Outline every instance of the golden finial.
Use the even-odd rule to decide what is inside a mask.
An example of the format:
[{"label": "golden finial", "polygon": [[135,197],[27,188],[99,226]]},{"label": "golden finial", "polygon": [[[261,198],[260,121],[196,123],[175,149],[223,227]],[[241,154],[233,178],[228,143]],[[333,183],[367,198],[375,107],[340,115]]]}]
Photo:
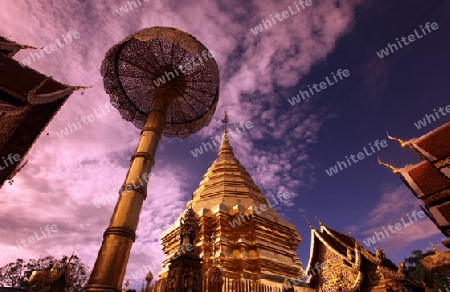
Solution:
[{"label": "golden finial", "polygon": [[435,252],[436,253],[438,253],[439,252],[434,244],[428,239],[429,242],[432,248]]},{"label": "golden finial", "polygon": [[353,237],[352,234],[353,233],[349,230],[346,230],[348,235],[348,236]]},{"label": "golden finial", "polygon": [[304,217],[307,223],[310,227],[310,229],[314,229],[314,228],[310,222],[305,215]]},{"label": "golden finial", "polygon": [[225,110],[223,117],[221,121],[225,124],[225,129],[228,122],[228,117],[226,113],[226,112]]},{"label": "golden finial", "polygon": [[228,140],[227,125],[227,124],[229,120],[228,121],[228,117],[225,110],[224,113],[224,114],[221,120],[221,121],[224,125],[224,136],[223,140]]},{"label": "golden finial", "polygon": [[394,140],[400,143],[401,147],[409,146],[408,145],[408,143],[407,143],[402,140],[401,139],[390,136],[388,132],[386,132],[388,138],[392,140]]},{"label": "golden finial", "polygon": [[74,91],[76,91],[82,89],[89,89],[93,87],[92,85],[90,86],[75,86],[73,87]]},{"label": "golden finial", "polygon": [[377,157],[378,163],[381,165],[386,166],[386,167],[391,169],[393,172],[394,173],[399,173],[399,170],[393,166],[390,165],[386,163],[384,163],[380,161],[379,157]]},{"label": "golden finial", "polygon": [[319,217],[316,215],[315,216],[316,220],[318,221],[321,226],[323,226],[322,222],[321,222]]},{"label": "golden finial", "polygon": [[38,48],[33,46],[25,45],[20,45],[20,47],[19,45],[20,49],[44,49],[44,47]]}]

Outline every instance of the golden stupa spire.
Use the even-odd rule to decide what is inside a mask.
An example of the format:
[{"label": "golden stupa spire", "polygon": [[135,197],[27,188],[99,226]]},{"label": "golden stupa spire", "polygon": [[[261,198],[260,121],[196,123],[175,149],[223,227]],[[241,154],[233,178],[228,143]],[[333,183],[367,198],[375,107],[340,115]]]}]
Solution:
[{"label": "golden stupa spire", "polygon": [[228,117],[225,110],[224,115],[221,121],[224,123],[224,131],[220,148],[219,155],[220,156],[222,155],[220,154],[230,153],[234,156],[233,150],[229,141],[229,137],[227,129]]},{"label": "golden stupa spire", "polygon": [[226,126],[228,122],[228,118],[225,110],[224,113],[223,117],[221,121],[223,122],[221,123],[224,123],[225,128],[224,132],[226,132]]}]

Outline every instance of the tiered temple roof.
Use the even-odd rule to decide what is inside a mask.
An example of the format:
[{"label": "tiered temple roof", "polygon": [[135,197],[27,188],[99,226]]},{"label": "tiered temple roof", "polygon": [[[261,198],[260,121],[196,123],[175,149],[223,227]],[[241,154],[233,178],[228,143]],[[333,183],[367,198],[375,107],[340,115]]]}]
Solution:
[{"label": "tiered temple roof", "polygon": [[38,137],[71,94],[76,90],[83,87],[75,87],[60,83],[28,67],[24,67],[18,62],[12,58],[19,50],[33,47],[19,44],[0,36],[0,151],[0,188],[6,180],[10,180],[23,164],[24,158]]},{"label": "tiered temple roof", "polygon": [[[400,169],[384,164],[392,169],[395,173],[399,173],[403,181],[409,188],[416,197],[423,201],[424,205],[422,209],[438,228],[446,237],[450,237],[450,122],[439,127],[418,138],[414,138],[405,142],[399,139],[388,136],[391,139],[399,141],[402,147],[409,147],[422,161],[414,165],[408,165]],[[437,252],[425,258],[421,263],[430,271],[435,271],[446,272],[450,271],[450,251],[442,252]],[[442,242],[447,248],[450,248],[450,239],[447,239]]]},{"label": "tiered temple roof", "polygon": [[340,233],[321,224],[320,231],[311,226],[311,242],[310,259],[305,272],[311,277],[307,281],[312,288],[319,289],[316,291],[404,291],[405,286],[416,286],[418,285],[405,279],[405,275],[403,271],[404,266],[402,262],[398,267],[384,255],[383,251],[378,249],[376,254],[374,254],[364,248],[351,236]]},{"label": "tiered temple roof", "polygon": [[[215,257],[215,264],[221,271],[224,278],[224,288],[232,280],[244,281],[239,284],[248,287],[257,287],[251,285],[268,285],[282,290],[283,283],[292,279],[303,278],[304,273],[298,256],[295,251],[301,240],[295,225],[281,218],[277,211],[271,207],[269,200],[263,194],[244,167],[235,156],[229,141],[226,126],[218,156],[204,176],[197,190],[193,193],[192,200],[186,204],[195,211],[198,218],[200,228],[196,240],[196,249],[203,260],[202,274],[205,275],[208,269],[212,264],[212,257]],[[158,274],[163,280],[167,275],[169,268],[169,261],[178,250],[179,246],[179,222],[184,212],[170,228],[163,233],[162,238],[163,251],[166,255],[162,271]],[[312,291],[302,283],[298,283],[294,291]],[[264,204],[268,207],[266,211],[253,212]],[[212,241],[215,246],[215,254],[212,255]],[[245,291],[260,291],[257,289],[249,288]]]},{"label": "tiered temple roof", "polygon": [[399,173],[404,183],[408,186],[415,196],[423,201],[425,205],[423,210],[445,236],[450,237],[450,123],[447,123],[418,138],[415,138],[405,142],[399,139],[391,138],[400,142],[403,147],[409,147],[422,161],[414,165],[408,165],[403,168],[397,168],[390,166],[395,173]]}]

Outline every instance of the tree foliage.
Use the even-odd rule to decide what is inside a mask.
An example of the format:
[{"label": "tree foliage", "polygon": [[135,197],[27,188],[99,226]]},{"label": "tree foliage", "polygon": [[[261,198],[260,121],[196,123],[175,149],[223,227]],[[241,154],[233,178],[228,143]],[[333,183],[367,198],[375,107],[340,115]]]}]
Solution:
[{"label": "tree foliage", "polygon": [[[30,259],[27,263],[22,259],[17,259],[16,262],[10,263],[0,268],[0,287],[9,287],[20,288],[27,287],[28,278],[31,276],[32,271],[43,270],[49,270],[56,262],[58,270],[63,268],[69,257],[65,255],[59,260],[51,255],[49,255],[39,259]],[[72,279],[77,278],[77,279],[70,291],[73,292],[79,292],[86,285],[88,278],[88,267],[80,260],[78,256],[74,255],[71,261],[71,268],[70,270]]]},{"label": "tree foliage", "polygon": [[434,251],[429,251],[423,252],[420,250],[412,250],[412,257],[407,257],[404,261],[406,266],[405,273],[409,279],[415,280],[420,282],[426,285],[427,287],[435,289],[438,291],[437,289],[447,287],[450,279],[447,275],[439,273],[431,273],[419,262],[427,256],[434,254]]}]

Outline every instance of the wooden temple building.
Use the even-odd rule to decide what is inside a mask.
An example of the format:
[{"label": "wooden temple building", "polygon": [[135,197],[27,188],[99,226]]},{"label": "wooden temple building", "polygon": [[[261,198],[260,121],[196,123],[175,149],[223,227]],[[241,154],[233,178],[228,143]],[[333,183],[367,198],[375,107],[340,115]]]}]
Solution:
[{"label": "wooden temple building", "polygon": [[[403,141],[399,139],[388,136],[391,139],[399,141],[402,147],[409,147],[422,161],[413,165],[407,165],[403,168],[396,168],[388,165],[394,172],[399,174],[401,179],[414,195],[424,203],[423,210],[445,236],[450,238],[450,123],[447,123],[418,138],[414,138],[408,141]],[[450,248],[450,241],[443,244]]]},{"label": "wooden temple building", "polygon": [[[162,234],[162,248],[167,257],[163,261],[163,267],[159,274],[159,280],[152,286],[148,281],[153,278],[148,274],[146,292],[185,291],[199,292],[204,291],[240,291],[244,292],[275,291],[313,291],[303,281],[305,274],[298,256],[295,251],[302,239],[295,225],[281,218],[277,211],[271,207],[267,197],[263,195],[247,171],[235,156],[228,137],[226,125],[218,156],[206,173],[184,211],[172,226]],[[261,207],[261,212],[256,212],[255,207]],[[262,205],[266,205],[267,209],[262,212]]]},{"label": "wooden temple building", "polygon": [[375,292],[388,291],[424,291],[420,284],[406,279],[404,272],[404,264],[400,262],[398,267],[391,261],[387,258],[382,250],[377,250],[375,255],[364,248],[350,235],[345,235],[325,226],[321,222],[319,231],[310,224],[311,232],[311,242],[310,257],[306,272],[310,277],[306,282],[317,291],[344,291],[348,292],[359,291],[371,291]]},{"label": "wooden temple building", "polygon": [[[447,123],[418,138],[414,138],[408,141],[403,141],[399,139],[388,136],[391,139],[398,141],[402,147],[409,147],[421,160],[421,162],[401,168],[396,168],[387,164],[383,164],[392,169],[394,173],[399,174],[402,180],[415,196],[423,202],[422,209],[446,238],[442,243],[445,247],[450,248],[450,140],[450,123]],[[450,251],[440,252],[434,247],[436,253],[424,259],[422,263],[428,270],[450,273]]]},{"label": "wooden temple building", "polygon": [[32,47],[20,44],[0,36],[0,152],[0,189],[6,180],[11,182],[13,176],[26,164],[26,155],[42,132],[69,97],[74,91],[83,87],[76,87],[63,84],[28,67],[24,67],[12,57],[22,49],[37,49]]}]

